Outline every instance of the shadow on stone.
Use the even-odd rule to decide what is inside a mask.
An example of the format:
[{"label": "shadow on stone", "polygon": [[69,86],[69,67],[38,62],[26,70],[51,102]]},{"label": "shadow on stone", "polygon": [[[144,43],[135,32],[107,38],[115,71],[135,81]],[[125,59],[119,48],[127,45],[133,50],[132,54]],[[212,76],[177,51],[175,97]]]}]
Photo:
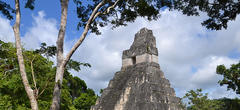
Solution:
[{"label": "shadow on stone", "polygon": [[133,43],[130,49],[123,51],[122,60],[122,66],[121,71],[115,73],[115,75],[112,80],[110,80],[108,87],[104,89],[102,95],[97,101],[95,106],[92,106],[91,110],[182,110],[179,105],[180,103],[180,98],[176,97],[174,89],[170,87],[169,80],[164,77],[164,73],[160,69],[158,62],[158,51],[156,47],[156,40],[153,35],[152,31],[144,28],[139,31],[139,32],[135,34],[135,38]]}]

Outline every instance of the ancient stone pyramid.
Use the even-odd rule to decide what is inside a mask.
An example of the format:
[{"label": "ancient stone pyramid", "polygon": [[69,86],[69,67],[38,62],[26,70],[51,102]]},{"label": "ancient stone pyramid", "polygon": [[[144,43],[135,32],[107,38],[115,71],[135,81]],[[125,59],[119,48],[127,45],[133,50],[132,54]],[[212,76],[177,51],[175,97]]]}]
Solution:
[{"label": "ancient stone pyramid", "polygon": [[91,110],[181,110],[179,105],[180,103],[180,98],[176,97],[174,89],[170,87],[169,80],[164,77],[164,73],[160,69],[158,62],[158,51],[156,47],[156,40],[152,33],[152,31],[144,28],[139,31],[139,32],[135,34],[135,38],[133,43],[129,50],[123,51],[122,60],[122,66],[121,71],[115,73],[114,77],[109,83],[108,87],[104,89],[104,90],[101,96],[97,101],[95,106],[92,106]]}]

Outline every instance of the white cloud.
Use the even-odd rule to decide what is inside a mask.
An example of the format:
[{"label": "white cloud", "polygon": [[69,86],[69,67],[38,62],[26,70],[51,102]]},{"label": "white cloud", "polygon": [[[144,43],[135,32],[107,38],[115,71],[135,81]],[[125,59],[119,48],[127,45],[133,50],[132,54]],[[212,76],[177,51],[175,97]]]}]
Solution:
[{"label": "white cloud", "polygon": [[209,89],[210,93],[209,91],[209,98],[214,99],[222,98],[226,97],[230,98],[234,98],[238,97],[239,99],[239,97],[235,92],[231,90],[227,91],[226,90],[227,87],[225,86],[221,86],[221,88],[218,84],[216,87],[217,88],[211,89]]},{"label": "white cloud", "polygon": [[[240,21],[239,17],[233,22],[229,24],[228,30],[214,31],[210,31],[201,26],[201,22],[206,18],[204,14],[200,17],[191,17],[185,16],[176,11],[171,12],[163,10],[161,18],[157,21],[148,22],[143,18],[138,18],[135,23],[132,23],[125,27],[120,27],[114,30],[111,30],[110,26],[100,29],[103,34],[99,36],[92,34],[88,34],[87,38],[73,56],[73,59],[83,62],[87,62],[91,64],[92,68],[84,68],[78,73],[74,72],[74,75],[78,76],[82,79],[84,79],[89,87],[95,89],[96,91],[107,86],[109,80],[113,77],[114,73],[120,70],[121,66],[121,59],[122,51],[128,49],[133,41],[135,33],[143,27],[146,27],[153,30],[153,33],[157,40],[157,45],[159,52],[159,64],[165,75],[170,81],[171,85],[175,88],[177,96],[182,96],[190,89],[202,88],[209,93],[211,98],[230,97],[235,97],[234,92],[226,91],[226,87],[219,87],[217,81],[222,78],[215,74],[216,65],[223,64],[228,66],[233,63],[236,63],[239,59],[228,57],[233,50],[240,54],[240,28],[239,30]],[[53,19],[46,18],[44,12],[40,11],[37,16],[33,16],[33,25],[25,33],[23,38],[24,46],[28,48],[38,48],[41,42],[45,42],[50,45],[55,45],[58,31],[57,30],[57,22]],[[0,40],[4,39],[4,36],[12,36],[5,40],[13,41],[13,33],[9,21],[6,20],[0,17],[0,29]],[[77,39],[66,41],[65,45],[66,47],[66,53]]]},{"label": "white cloud", "polygon": [[34,16],[33,14],[33,20],[32,27],[28,28],[26,32],[22,38],[22,41],[25,48],[30,49],[35,49],[40,47],[40,43],[42,43],[44,42],[49,45],[56,45],[57,36],[58,34],[57,23],[55,19],[53,19],[45,18],[46,15],[45,15],[44,11],[39,11],[37,16]]},{"label": "white cloud", "polygon": [[14,42],[15,41],[12,27],[9,20],[8,20],[4,18],[0,17],[0,40],[4,41],[5,42]]},{"label": "white cloud", "polygon": [[[240,23],[239,19],[229,24],[228,30],[216,31],[210,31],[201,26],[201,22],[206,18],[204,14],[200,17],[191,17],[185,16],[176,11],[170,12],[166,10],[158,21],[147,22],[144,18],[138,18],[135,23],[130,24],[125,27],[121,27],[111,31],[110,26],[101,29],[103,34],[99,36],[95,36],[94,34],[90,34],[87,39],[77,52],[74,55],[74,59],[78,59],[80,61],[89,62],[94,66],[90,69],[87,69],[76,75],[86,80],[88,85],[96,90],[98,90],[107,86],[109,80],[113,77],[114,73],[120,70],[121,66],[121,52],[129,48],[133,41],[135,33],[143,27],[146,27],[153,30],[153,34],[157,39],[157,46],[159,50],[159,62],[162,69],[172,85],[176,90],[178,96],[182,96],[190,89],[202,88],[210,92],[210,96],[219,89],[217,82],[221,77],[215,74],[216,65],[223,64],[229,65],[229,64],[236,63],[239,59],[233,59],[228,57],[230,52],[240,48],[238,44],[240,43],[240,29],[238,27]],[[225,87],[222,87],[222,94],[220,91],[218,96],[222,95],[228,97],[225,93],[227,92]]]},{"label": "white cloud", "polygon": [[[56,44],[57,34],[58,34],[57,23],[55,19],[45,18],[46,15],[45,15],[44,11],[39,11],[37,16],[32,16],[33,18],[32,27],[26,28],[27,32],[23,34],[25,36],[21,37],[23,46],[28,49],[35,49],[40,47],[40,43],[46,42],[48,45],[54,45]],[[10,21],[4,18],[0,17],[0,39],[6,42],[15,42],[14,35]],[[21,25],[23,25],[22,23]]]},{"label": "white cloud", "polygon": [[191,78],[191,81],[195,88],[196,87],[205,88],[209,88],[213,87],[217,85],[218,80],[222,79],[222,76],[217,75],[216,73],[216,69],[217,65],[223,64],[228,67],[230,67],[231,64],[239,62],[237,61],[239,60],[235,60],[225,57],[208,56],[210,57],[203,59],[203,64],[202,62],[197,72],[194,73]]}]

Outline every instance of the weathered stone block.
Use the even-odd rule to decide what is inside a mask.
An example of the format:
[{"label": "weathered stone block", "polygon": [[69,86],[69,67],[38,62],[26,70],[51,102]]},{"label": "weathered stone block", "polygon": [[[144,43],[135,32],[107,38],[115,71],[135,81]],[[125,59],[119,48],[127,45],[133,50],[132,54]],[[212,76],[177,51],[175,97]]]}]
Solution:
[{"label": "weathered stone block", "polygon": [[164,73],[160,69],[158,62],[158,56],[155,37],[153,36],[152,31],[145,28],[142,28],[136,35],[133,44],[129,50],[124,50],[122,58],[123,58],[121,71],[117,72],[113,78],[109,83],[108,87],[104,90],[101,96],[97,101],[95,106],[92,106],[91,110],[182,110],[180,107],[180,98],[176,97],[174,89],[170,87],[169,80],[164,77]]}]

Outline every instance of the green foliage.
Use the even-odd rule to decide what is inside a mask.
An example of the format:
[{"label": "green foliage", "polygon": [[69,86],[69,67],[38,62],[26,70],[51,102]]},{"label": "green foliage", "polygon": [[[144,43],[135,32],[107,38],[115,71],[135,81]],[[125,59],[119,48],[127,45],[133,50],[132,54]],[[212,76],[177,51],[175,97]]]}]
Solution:
[{"label": "green foliage", "polygon": [[[98,11],[101,13],[96,20],[91,22],[90,28],[90,32],[98,34],[102,34],[101,33],[98,26],[103,27],[108,24],[112,24],[113,28],[121,26],[126,26],[128,22],[134,22],[137,17],[143,17],[150,21],[158,19],[160,15],[159,11],[166,9],[172,10],[173,9],[181,11],[185,14],[189,16],[196,15],[198,16],[200,12],[206,12],[209,18],[202,22],[202,25],[209,29],[216,30],[220,30],[223,28],[227,29],[227,25],[229,21],[235,20],[237,15],[240,13],[240,2],[237,0],[121,0],[116,4],[116,8],[111,8],[108,13],[108,7],[115,5],[113,4],[118,0],[104,0],[104,3]],[[103,0],[88,0],[88,2],[84,2],[84,4],[82,0],[73,0],[76,5],[77,15],[79,19],[79,24],[78,22],[77,29],[85,27],[88,19],[90,18],[91,14],[96,6]],[[4,15],[9,19],[13,19],[12,13],[15,13],[15,10],[7,3],[1,0],[0,1],[0,12]],[[34,9],[35,0],[25,0],[25,8]]]},{"label": "green foliage", "polygon": [[[14,44],[9,43],[5,43],[1,41],[0,42],[0,84],[0,106],[1,104],[0,109],[10,108],[12,109],[16,109],[20,107],[23,108],[27,106],[29,106],[29,101],[25,101],[28,100],[28,99],[23,86],[19,72],[18,67],[17,59],[16,54],[16,50],[13,45]],[[23,98],[18,98],[21,97]]]},{"label": "green foliage", "polygon": [[187,106],[184,102],[183,104],[183,99],[181,97],[181,100],[178,106],[183,110],[184,110],[188,107]]},{"label": "green foliage", "polygon": [[237,64],[232,64],[230,68],[228,69],[223,65],[221,65],[217,66],[216,72],[218,73],[216,74],[223,75],[223,79],[218,82],[221,86],[226,85],[227,85],[228,90],[232,89],[234,91],[238,94],[240,94],[240,62]]},{"label": "green foliage", "polygon": [[63,100],[62,101],[61,108],[65,110],[69,109],[70,110],[75,109],[82,110],[86,110],[90,109],[91,106],[95,104],[96,100],[97,97],[92,89],[87,88],[86,83],[84,81],[77,77],[73,77],[70,73],[66,71],[64,75],[63,85],[62,88],[62,92],[61,96]]},{"label": "green foliage", "polygon": [[0,9],[1,13],[9,19],[13,19],[13,16],[10,14],[15,13],[15,9],[13,9],[10,5],[6,3],[1,0],[0,1]]},{"label": "green foliage", "polygon": [[[202,91],[202,89],[197,89],[196,91],[192,90],[188,91],[185,95],[184,98],[187,98],[189,107],[188,105],[187,109],[190,110],[239,110],[240,106],[240,99],[236,98],[234,99],[225,98],[217,99],[208,99],[207,94],[208,93],[203,94]],[[184,106],[183,103],[182,106]]]},{"label": "green foliage", "polygon": [[57,50],[56,46],[47,46],[47,44],[45,43],[41,43],[40,49],[36,49],[35,52],[43,55],[47,57],[47,58],[52,57],[56,55],[56,50]]},{"label": "green foliage", "polygon": [[233,99],[226,98],[222,98],[220,99],[216,99],[216,100],[221,102],[224,103],[224,104],[221,109],[222,110],[239,110],[240,106],[240,99],[237,98]]},{"label": "green foliage", "polygon": [[[4,1],[0,0],[0,9],[1,13],[5,16],[10,20],[14,19],[13,18],[13,15],[12,14],[16,12],[15,9],[10,6],[10,4],[9,4]],[[23,0],[25,3],[25,8],[28,8],[32,10],[34,9],[34,6],[35,0]]]},{"label": "green foliage", "polygon": [[221,110],[221,108],[223,105],[224,104],[220,101],[216,100],[212,100],[208,99],[207,94],[208,93],[203,94],[202,91],[202,89],[197,89],[196,91],[192,90],[188,91],[185,95],[185,96],[183,97],[188,99],[188,103],[190,106],[189,105],[188,110]]},{"label": "green foliage", "polygon": [[[106,13],[108,7],[113,5],[116,1],[117,0],[105,0],[104,4],[98,11],[101,13],[98,18],[94,21],[92,23],[90,27],[90,32],[96,33],[97,34],[101,34],[99,31],[98,26],[103,27],[107,25],[108,24],[112,24],[113,28],[121,26],[126,26],[128,22],[134,22],[138,16],[141,17],[147,18],[147,20],[155,20],[160,17],[158,16],[160,15],[159,11],[163,8],[172,8],[172,0],[119,0],[119,1],[116,6],[118,8],[112,9],[111,9],[109,13]],[[88,4],[82,2],[82,0],[74,0],[75,5],[76,3],[77,9],[77,14],[79,19],[78,28],[85,27],[86,23],[90,16],[93,10],[102,0],[89,0]]]},{"label": "green foliage", "polygon": [[75,108],[77,108],[79,110],[86,110],[91,108],[91,105],[94,105],[96,101],[97,97],[98,96],[92,95],[89,93],[82,93],[79,97],[74,100],[74,104]]},{"label": "green foliage", "polygon": [[[103,27],[108,24],[112,24],[113,28],[121,26],[126,26],[128,22],[134,22],[137,17],[143,17],[150,21],[158,19],[160,15],[159,11],[166,9],[173,10],[173,9],[181,11],[184,14],[191,16],[195,15],[198,16],[200,12],[206,12],[209,18],[202,22],[202,25],[209,29],[216,30],[220,30],[223,28],[227,29],[227,23],[230,21],[235,20],[236,16],[240,13],[240,2],[235,0],[120,0],[117,4],[115,9],[111,9],[109,13],[106,13],[108,7],[113,5],[117,0],[105,0],[104,4],[98,11],[101,13],[97,19],[93,21],[90,27],[90,31],[97,34],[101,34],[99,31],[97,26]],[[92,10],[103,0],[89,0],[89,4],[87,5],[80,0],[74,0],[77,7],[77,14],[79,19],[78,28],[85,27],[87,21],[91,14]]]},{"label": "green foliage", "polygon": [[76,61],[75,61],[71,59],[68,61],[68,65],[67,63],[66,68],[67,70],[72,69],[78,72],[79,70],[80,72],[81,68],[80,66],[90,67],[92,66],[88,63],[83,63]]},{"label": "green foliage", "polygon": [[[25,110],[30,109],[30,103],[24,88],[19,71],[16,53],[16,49],[12,43],[5,43],[0,41],[0,95],[0,109],[3,110],[7,109],[20,110]],[[23,54],[25,61],[26,70],[29,82],[33,90],[38,90],[38,104],[40,110],[45,110],[50,108],[52,98],[52,94],[54,85],[54,80],[56,69],[51,61],[41,55],[49,55],[48,51],[42,51],[40,52],[24,50],[23,48]],[[96,98],[94,91],[88,89],[86,83],[78,77],[74,77],[66,70],[64,74],[62,89],[61,99],[62,103],[61,104],[61,108],[65,110],[72,110],[76,109],[89,108],[91,105],[95,104]],[[32,64],[35,77],[36,77],[36,84],[37,82],[36,89],[33,83],[31,64]],[[82,100],[88,100],[85,104],[80,105],[78,104],[77,108],[73,102],[77,103]],[[88,98],[79,98],[80,96],[83,97],[82,94],[86,94]],[[68,69],[73,69],[70,65]],[[50,48],[45,45],[46,49]],[[76,101],[74,100],[79,99]]]},{"label": "green foliage", "polygon": [[[112,8],[109,13],[108,11],[108,7],[112,6],[117,1],[115,0],[104,0],[104,3],[98,11],[101,13],[97,19],[91,23],[90,28],[90,32],[97,33],[95,34],[100,34],[98,27],[98,26],[102,27],[107,25],[109,23],[113,25],[113,27],[123,26],[127,25],[127,22],[134,22],[138,16],[146,18],[150,21],[151,20],[155,20],[160,17],[158,16],[160,15],[159,11],[163,8],[172,8],[172,5],[173,1],[171,0],[119,0],[119,1],[116,6],[117,7],[116,9]],[[77,26],[78,29],[84,27],[85,27],[86,23],[94,9],[102,0],[88,0],[88,2],[87,2],[80,0],[73,0],[76,5],[77,15],[78,19],[79,17],[79,22]],[[1,0],[0,3],[0,10],[4,16],[5,15],[8,19],[13,19],[12,13],[16,12],[15,11],[9,4]],[[35,0],[25,0],[25,8],[28,8],[32,10],[34,9],[34,6]]]},{"label": "green foliage", "polygon": [[183,14],[185,14],[189,16],[192,15],[199,15],[199,11],[206,12],[209,18],[207,20],[203,21],[202,25],[209,29],[216,30],[220,30],[223,28],[225,28],[226,29],[228,25],[227,24],[228,22],[236,19],[236,17],[240,12],[240,2],[237,0],[176,0],[175,2],[175,6],[174,8],[179,10],[183,12]]},{"label": "green foliage", "polygon": [[100,94],[104,93],[103,92],[103,89],[100,89]]},{"label": "green foliage", "polygon": [[[90,27],[90,32],[98,34],[102,34],[99,30],[99,26],[102,27],[106,26],[108,24],[112,24],[113,28],[121,26],[126,26],[130,22],[134,22],[137,17],[143,17],[150,21],[158,19],[160,15],[159,11],[166,9],[172,10],[173,9],[181,11],[185,14],[189,16],[196,15],[198,16],[200,12],[206,12],[209,18],[207,20],[203,21],[202,25],[207,27],[209,29],[220,30],[227,27],[228,22],[236,19],[236,17],[240,12],[240,2],[236,0],[119,0],[117,4],[116,3],[116,8],[112,8],[108,10],[109,7],[114,5],[117,0],[104,0],[104,4],[100,7],[101,8],[97,11],[101,13],[96,20],[91,22]],[[77,15],[79,22],[76,29],[84,28],[94,9],[102,0],[89,0],[87,2],[80,0],[73,0],[76,5]],[[12,13],[15,13],[15,10],[7,3],[1,0],[0,1],[0,12],[4,15],[9,19],[13,19]],[[35,0],[25,0],[25,8],[34,9]]]},{"label": "green foliage", "polygon": [[[57,49],[56,46],[47,46],[47,44],[45,43],[41,43],[40,49],[36,49],[34,52],[42,55],[46,57],[47,57],[48,60],[49,58],[50,57],[54,57],[56,54]],[[68,70],[72,69],[78,72],[81,70],[81,66],[90,67],[92,66],[88,63],[83,63],[76,61],[75,61],[71,59],[70,59],[67,64],[66,67],[67,71]]]},{"label": "green foliage", "polygon": [[27,2],[25,4],[25,8],[28,8],[32,10],[34,9],[34,4],[35,6],[34,2],[35,4],[35,0],[27,0]]}]

